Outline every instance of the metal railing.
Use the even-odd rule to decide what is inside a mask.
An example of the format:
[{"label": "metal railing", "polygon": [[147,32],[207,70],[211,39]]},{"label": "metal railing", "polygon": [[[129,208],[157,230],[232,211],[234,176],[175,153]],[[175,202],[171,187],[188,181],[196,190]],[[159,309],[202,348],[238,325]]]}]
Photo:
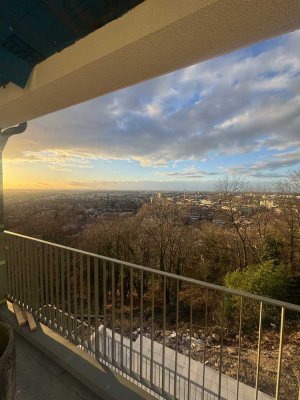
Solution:
[{"label": "metal railing", "polygon": [[9,232],[6,232],[8,287],[8,298],[31,311],[36,319],[46,324],[76,345],[80,346],[100,361],[118,370],[159,398],[196,400],[201,399],[278,399],[299,400],[299,379],[297,365],[300,359],[299,327],[300,321],[300,306],[152,269]]}]

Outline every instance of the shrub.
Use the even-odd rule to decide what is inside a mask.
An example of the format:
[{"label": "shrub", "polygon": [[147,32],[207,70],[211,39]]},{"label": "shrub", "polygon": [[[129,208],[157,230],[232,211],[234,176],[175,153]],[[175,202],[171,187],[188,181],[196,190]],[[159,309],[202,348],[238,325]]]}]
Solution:
[{"label": "shrub", "polygon": [[[285,265],[281,264],[277,266],[271,261],[267,261],[257,265],[248,267],[243,270],[237,270],[226,275],[224,281],[226,287],[235,289],[281,300],[286,300],[288,296],[288,287],[290,279],[290,270]],[[243,318],[244,326],[251,328],[257,327],[258,321],[260,301],[249,299],[244,299]],[[238,323],[238,316],[240,304],[240,298],[236,296],[227,296],[225,303],[227,317],[234,323]],[[263,310],[263,322],[268,323],[272,322],[277,323],[280,315],[280,309],[274,306],[264,305]]]},{"label": "shrub", "polygon": [[285,300],[288,294],[287,292],[290,276],[290,270],[285,265],[281,264],[277,266],[271,261],[267,261],[257,265],[248,267],[243,270],[237,270],[227,274],[225,277],[225,287],[232,288],[256,294],[281,300]]}]

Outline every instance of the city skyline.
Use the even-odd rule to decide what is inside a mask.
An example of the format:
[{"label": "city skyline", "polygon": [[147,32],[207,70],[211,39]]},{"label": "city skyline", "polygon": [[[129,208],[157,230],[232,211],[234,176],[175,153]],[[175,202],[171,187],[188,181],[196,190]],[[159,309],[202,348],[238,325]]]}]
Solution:
[{"label": "city skyline", "polygon": [[300,144],[299,133],[300,123],[300,53],[299,46],[300,30],[175,72],[52,114],[30,121],[26,133],[10,138],[4,153],[4,185],[6,189],[155,190],[212,190],[216,182],[226,174],[243,176],[256,185],[271,185],[274,180],[284,178],[288,171],[299,168]]}]

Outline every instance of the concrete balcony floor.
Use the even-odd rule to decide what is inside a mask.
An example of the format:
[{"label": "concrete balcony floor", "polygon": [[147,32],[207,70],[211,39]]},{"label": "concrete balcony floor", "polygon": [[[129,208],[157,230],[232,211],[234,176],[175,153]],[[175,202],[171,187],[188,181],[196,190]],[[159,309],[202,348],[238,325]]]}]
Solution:
[{"label": "concrete balcony floor", "polygon": [[15,333],[16,353],[17,387],[15,400],[69,400],[102,400],[93,393],[85,386],[61,367],[50,359],[18,334]]}]

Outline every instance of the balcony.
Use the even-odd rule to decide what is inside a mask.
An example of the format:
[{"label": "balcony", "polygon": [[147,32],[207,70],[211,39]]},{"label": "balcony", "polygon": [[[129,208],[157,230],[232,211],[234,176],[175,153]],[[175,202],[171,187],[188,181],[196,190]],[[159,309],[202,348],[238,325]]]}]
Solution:
[{"label": "balcony", "polygon": [[[6,262],[3,247],[3,195],[0,181],[0,300],[7,294],[8,305],[1,305],[0,316],[14,324],[22,361],[27,357],[25,339],[56,362],[58,366],[75,377],[75,385],[82,383],[101,398],[131,400],[160,398],[196,400],[201,399],[276,399],[299,400],[300,364],[299,326],[300,306],[246,293],[97,255],[9,232],[5,232],[6,246]],[[82,102],[229,52],[259,41],[284,34],[300,28],[300,3],[294,0],[255,0],[244,2],[235,0],[145,1],[138,0],[107,2],[70,1],[47,3],[37,1],[30,7],[23,2],[10,1],[2,7],[0,53],[1,64],[0,111],[1,155],[8,137],[22,131],[28,121]],[[16,327],[10,308],[14,302],[32,313],[40,327],[35,334]],[[36,365],[32,372],[35,384],[45,371]],[[58,395],[67,399],[71,392]]]},{"label": "balcony", "polygon": [[[298,400],[299,386],[297,361],[299,357],[299,332],[294,330],[299,322],[300,306],[242,292],[97,255],[9,232],[6,232],[8,291],[8,300],[30,311],[39,324],[43,333],[25,333],[25,337],[46,353],[53,345],[49,341],[54,339],[60,343],[56,361],[103,398],[111,398],[115,382],[121,382],[129,398],[134,398],[130,393],[131,388],[139,388],[136,398],[196,399],[281,399]],[[109,382],[109,392],[98,392],[97,380],[103,387]],[[88,367],[93,368],[87,377],[79,374],[80,369],[88,371]],[[75,368],[79,358],[83,358],[86,366]],[[115,375],[104,376],[101,367]],[[70,357],[71,365],[65,362]]]}]

